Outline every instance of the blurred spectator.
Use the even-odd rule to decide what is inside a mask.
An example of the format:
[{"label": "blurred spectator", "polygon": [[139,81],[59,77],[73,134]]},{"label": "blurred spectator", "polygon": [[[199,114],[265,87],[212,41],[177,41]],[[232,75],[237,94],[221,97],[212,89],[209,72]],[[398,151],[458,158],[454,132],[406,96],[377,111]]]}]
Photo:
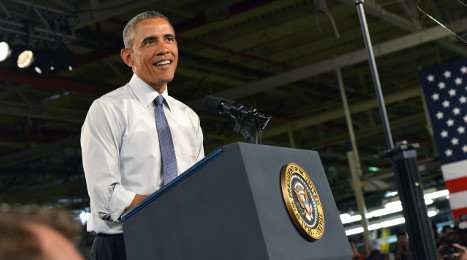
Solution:
[{"label": "blurred spectator", "polygon": [[395,259],[398,260],[411,260],[412,258],[412,254],[410,250],[409,249],[409,245],[408,238],[406,234],[407,233],[398,233],[397,236],[397,248],[394,252]]},{"label": "blurred spectator", "polygon": [[458,240],[459,244],[463,246],[467,246],[467,215],[461,215],[460,217],[459,215],[459,220],[457,232],[458,234]]},{"label": "blurred spectator", "polygon": [[353,254],[352,260],[360,259],[364,259],[367,257],[364,255],[359,253],[358,251],[358,247],[354,239],[349,239],[349,243]]},{"label": "blurred spectator", "polygon": [[440,240],[453,240],[454,232],[454,230],[450,225],[446,225],[442,227],[442,238],[441,236]]},{"label": "blurred spectator", "polygon": [[80,232],[81,228],[79,223],[75,222],[63,211],[55,209],[51,210],[39,209],[31,207],[26,207],[11,209],[2,205],[3,211],[0,211],[0,260],[8,260],[12,259],[19,260],[82,260],[83,258],[77,251],[72,242]]},{"label": "blurred spectator", "polygon": [[438,249],[438,258],[441,260],[467,260],[467,248],[457,243],[452,243],[451,245],[445,246],[441,245]]},{"label": "blurred spectator", "polygon": [[457,251],[451,255],[455,258],[452,259],[459,260],[467,260],[467,248],[456,243],[453,243],[452,245]]},{"label": "blurred spectator", "polygon": [[[443,235],[437,244],[438,254],[439,259],[446,260],[467,260],[466,235],[467,237],[467,224],[460,218],[458,225],[453,228],[449,226],[444,226],[442,232],[443,230]],[[467,217],[464,217],[465,221],[467,221]]]},{"label": "blurred spectator", "polygon": [[381,247],[379,243],[378,239],[373,239],[375,240],[370,241],[370,253],[366,260],[383,260],[387,259],[386,254],[382,253],[381,251]]}]

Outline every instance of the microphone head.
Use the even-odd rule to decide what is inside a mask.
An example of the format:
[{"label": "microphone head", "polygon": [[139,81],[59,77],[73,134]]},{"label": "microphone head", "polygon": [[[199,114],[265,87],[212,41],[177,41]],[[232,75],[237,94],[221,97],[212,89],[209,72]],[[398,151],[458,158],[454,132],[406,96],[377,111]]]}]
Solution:
[{"label": "microphone head", "polygon": [[213,96],[209,96],[209,95],[205,97],[202,103],[202,105],[207,111],[212,112],[218,114],[220,114],[220,111],[219,106],[223,100],[223,99],[218,98]]}]

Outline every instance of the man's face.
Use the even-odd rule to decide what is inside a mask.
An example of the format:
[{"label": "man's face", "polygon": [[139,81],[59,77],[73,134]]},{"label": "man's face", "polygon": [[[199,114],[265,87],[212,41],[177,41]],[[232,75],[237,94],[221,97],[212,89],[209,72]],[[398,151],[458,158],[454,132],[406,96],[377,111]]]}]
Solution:
[{"label": "man's face", "polygon": [[446,237],[448,237],[452,235],[453,233],[453,229],[449,228],[447,228],[443,231],[443,235]]},{"label": "man's face", "polygon": [[408,240],[406,236],[400,235],[398,237],[398,244],[402,246],[403,245],[404,245],[408,244]]},{"label": "man's face", "polygon": [[168,82],[172,81],[177,66],[178,56],[178,49],[174,31],[168,21],[162,18],[151,18],[139,22],[136,26],[136,32],[132,42],[132,50],[124,49],[121,54],[123,59],[128,66],[132,67],[134,73],[140,78],[160,93],[164,91]]}]

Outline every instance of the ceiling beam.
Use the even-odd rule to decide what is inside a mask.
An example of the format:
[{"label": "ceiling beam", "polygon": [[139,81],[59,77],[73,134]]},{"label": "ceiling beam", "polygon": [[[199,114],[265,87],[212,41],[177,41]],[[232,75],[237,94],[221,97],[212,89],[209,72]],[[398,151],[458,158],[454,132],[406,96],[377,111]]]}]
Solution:
[{"label": "ceiling beam", "polygon": [[69,137],[58,141],[40,146],[27,150],[1,157],[0,158],[0,169],[3,168],[3,169],[20,164],[33,160],[61,152],[68,148],[73,147],[79,147],[79,143],[80,135]]},{"label": "ceiling beam", "polygon": [[[403,29],[413,31],[417,31],[421,29],[421,25],[415,23],[410,20],[393,13],[389,12],[379,5],[369,2],[363,4],[365,13],[375,17]],[[351,7],[355,8],[355,2],[347,0],[339,0],[339,2]]]},{"label": "ceiling beam", "polygon": [[72,79],[60,78],[50,75],[46,76],[42,76],[37,74],[13,70],[6,69],[0,67],[0,81],[3,81],[20,84],[27,84],[33,86],[64,91],[72,91],[90,94],[98,95],[102,95],[114,89],[113,87],[104,85],[99,85],[91,83],[78,82],[78,81]]},{"label": "ceiling beam", "polygon": [[84,119],[86,115],[87,111],[82,110],[78,110],[63,108],[50,107],[38,105],[17,103],[2,101],[0,101],[0,115],[7,116],[21,117],[25,117],[53,121],[58,121],[72,123],[83,123]]},{"label": "ceiling beam", "polygon": [[[412,22],[409,20],[390,12],[386,11],[381,6],[374,4],[365,4],[365,13],[387,22],[402,29],[406,31],[415,32],[420,31],[422,28],[421,24]],[[449,41],[441,40],[434,41],[445,48],[462,55],[467,57],[467,49],[460,47],[453,43]],[[412,10],[417,8],[415,2],[409,1],[410,3],[406,6],[408,10],[411,10],[416,13],[417,12]],[[354,6],[354,3],[347,0],[338,0],[341,2],[349,6]],[[401,4],[404,6],[406,5],[403,1]]]},{"label": "ceiling beam", "polygon": [[[227,90],[212,94],[214,96],[231,99],[235,99],[267,91],[300,80],[308,78],[341,68],[353,65],[367,60],[367,53],[365,48],[363,48],[337,57],[328,59],[286,72],[278,74],[247,84],[243,86]],[[379,57],[405,49],[436,40],[450,35],[450,32],[439,26],[436,26],[431,28],[427,29],[378,44],[373,45],[374,57]],[[465,18],[449,24],[449,28],[455,32],[459,32],[467,30],[467,18]],[[201,110],[202,98],[188,102],[188,105],[195,110]]]},{"label": "ceiling beam", "polygon": [[[318,140],[306,145],[306,147],[299,147],[305,149],[311,149],[318,150],[322,149],[325,154],[325,149],[323,149],[331,144],[335,145],[340,143],[343,144],[349,142],[349,137],[348,133],[344,133],[346,134],[342,134]],[[408,125],[413,125],[418,126],[422,128],[426,128],[426,125],[422,123],[425,122],[425,114],[416,114],[411,116],[405,117],[398,119],[391,120],[391,125],[392,129],[400,128],[404,128]],[[362,139],[362,143],[368,142],[366,138],[374,136],[377,134],[382,133],[383,126],[380,124],[370,129],[367,129],[356,131],[356,135],[357,139]],[[419,128],[411,127],[409,130],[412,132],[421,130]]]},{"label": "ceiling beam", "polygon": [[[8,192],[0,195],[0,199],[3,201],[7,201],[11,204],[18,203],[23,204],[40,203],[45,205],[50,204],[50,206],[57,207],[57,204],[61,204],[58,200],[69,199],[84,199],[83,205],[87,205],[90,203],[86,201],[87,194],[86,187],[86,182],[84,178],[76,179],[77,180],[68,181],[59,185],[55,184],[52,184],[48,186],[35,189],[34,188],[28,189],[28,192],[20,192],[12,194]],[[60,207],[69,206],[67,205],[60,205]]]},{"label": "ceiling beam", "polygon": [[[91,4],[80,5],[80,9],[89,9],[89,12],[79,13],[77,16],[78,23],[72,26],[75,31],[76,30],[107,19],[113,17],[120,15],[129,11],[137,9],[145,6],[146,5],[154,5],[160,1],[154,0],[139,0],[128,2],[128,0],[114,0],[113,1],[109,1],[100,4],[97,10],[92,8]],[[76,20],[76,17],[72,18]],[[70,23],[73,24],[73,22]]]},{"label": "ceiling beam", "polygon": [[[268,138],[282,134],[286,133],[291,126],[293,130],[305,128],[314,125],[320,124],[329,121],[344,117],[344,111],[341,107],[327,112],[323,112],[319,114],[312,115],[312,116],[291,121],[286,124],[280,125],[266,129],[268,130],[263,133],[263,138]],[[386,105],[421,96],[422,92],[421,88],[415,88],[411,89],[396,92],[396,93],[387,94],[385,97],[385,103]],[[351,114],[354,114],[372,109],[379,107],[375,99],[371,99],[360,102],[356,104],[350,104],[349,109]]]}]

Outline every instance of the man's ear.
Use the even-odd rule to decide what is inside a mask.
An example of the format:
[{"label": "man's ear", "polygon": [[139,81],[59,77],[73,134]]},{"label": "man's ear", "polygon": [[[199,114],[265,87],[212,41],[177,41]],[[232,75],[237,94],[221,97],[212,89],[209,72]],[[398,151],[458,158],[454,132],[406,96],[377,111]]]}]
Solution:
[{"label": "man's ear", "polygon": [[133,62],[132,55],[132,51],[128,49],[122,49],[121,52],[121,57],[124,62],[130,67],[132,67],[134,63]]}]

